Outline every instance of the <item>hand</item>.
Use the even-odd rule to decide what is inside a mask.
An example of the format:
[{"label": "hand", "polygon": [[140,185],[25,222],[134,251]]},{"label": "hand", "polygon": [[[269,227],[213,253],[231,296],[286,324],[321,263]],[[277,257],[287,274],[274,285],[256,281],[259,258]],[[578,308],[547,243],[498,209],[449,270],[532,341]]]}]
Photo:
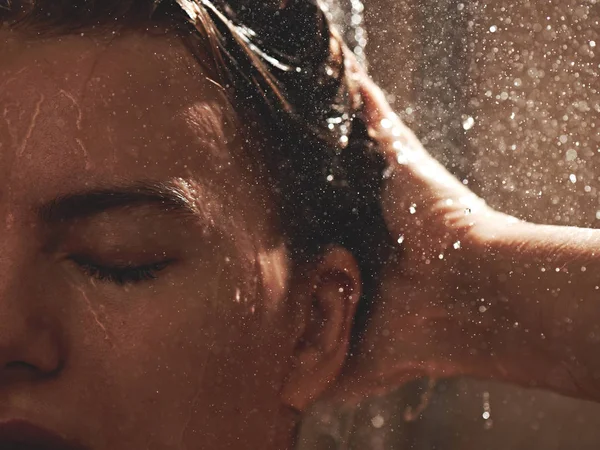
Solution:
[{"label": "hand", "polygon": [[381,278],[380,296],[374,303],[371,320],[366,330],[357,355],[351,360],[337,392],[346,400],[388,390],[420,376],[445,377],[463,373],[476,374],[486,363],[497,364],[489,355],[493,323],[485,317],[486,301],[480,301],[476,269],[477,260],[484,250],[477,231],[499,220],[515,220],[494,211],[428,154],[415,136],[392,111],[383,94],[373,82],[365,79],[362,90],[368,125],[390,165],[388,176],[382,195],[383,212],[390,234],[398,242],[399,252],[384,268]]}]

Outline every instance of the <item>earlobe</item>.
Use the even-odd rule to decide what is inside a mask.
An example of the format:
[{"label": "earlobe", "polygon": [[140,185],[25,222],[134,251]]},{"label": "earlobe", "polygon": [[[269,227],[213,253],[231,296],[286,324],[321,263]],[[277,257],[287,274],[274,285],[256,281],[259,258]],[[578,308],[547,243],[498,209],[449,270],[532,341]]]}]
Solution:
[{"label": "earlobe", "polygon": [[361,295],[361,286],[360,271],[353,255],[341,247],[335,247],[327,250],[310,272],[310,276],[303,281],[308,285],[298,291],[309,292],[312,303],[303,331],[296,347],[294,367],[282,390],[282,401],[296,410],[302,411],[324,392],[339,374],[344,364],[349,346],[356,307]]}]

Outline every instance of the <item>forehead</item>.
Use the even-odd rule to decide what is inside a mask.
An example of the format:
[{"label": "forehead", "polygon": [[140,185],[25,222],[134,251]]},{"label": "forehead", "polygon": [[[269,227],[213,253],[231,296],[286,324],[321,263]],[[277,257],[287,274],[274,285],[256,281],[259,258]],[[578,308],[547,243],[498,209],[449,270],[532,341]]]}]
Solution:
[{"label": "forehead", "polygon": [[72,35],[33,40],[17,32],[5,30],[0,32],[0,178],[14,187],[25,181],[32,191],[32,179],[46,191],[127,178],[144,179],[186,178],[194,177],[217,183],[231,176],[226,173],[240,169],[235,163],[240,155],[233,111],[221,87],[214,81],[174,34],[132,32],[100,36]]}]

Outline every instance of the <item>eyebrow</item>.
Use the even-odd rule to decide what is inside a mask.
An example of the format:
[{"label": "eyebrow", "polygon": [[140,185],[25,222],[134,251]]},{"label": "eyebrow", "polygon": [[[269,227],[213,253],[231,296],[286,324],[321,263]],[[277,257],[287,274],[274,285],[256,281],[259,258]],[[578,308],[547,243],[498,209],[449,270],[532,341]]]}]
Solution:
[{"label": "eyebrow", "polygon": [[94,189],[62,195],[56,197],[38,208],[37,213],[43,222],[51,224],[68,222],[96,215],[110,210],[146,206],[156,206],[163,211],[186,215],[197,215],[197,210],[182,189],[172,182],[164,182],[142,181],[129,185]]}]

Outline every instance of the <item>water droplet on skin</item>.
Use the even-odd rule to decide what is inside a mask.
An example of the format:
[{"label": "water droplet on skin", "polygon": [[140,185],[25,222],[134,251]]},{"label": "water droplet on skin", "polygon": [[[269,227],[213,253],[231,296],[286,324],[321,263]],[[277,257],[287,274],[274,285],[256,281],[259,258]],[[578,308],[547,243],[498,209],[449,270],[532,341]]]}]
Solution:
[{"label": "water droplet on skin", "polygon": [[400,151],[404,149],[404,146],[402,142],[398,140],[397,140],[393,142],[392,146],[395,150]]},{"label": "water droplet on skin", "polygon": [[382,128],[387,129],[391,128],[392,127],[392,123],[390,119],[386,118],[383,118],[380,123]]},{"label": "water droplet on skin", "polygon": [[465,208],[465,215],[470,215],[472,212],[471,208]]},{"label": "water droplet on skin", "polygon": [[402,165],[404,165],[408,163],[408,159],[404,153],[405,152],[398,152],[397,157],[397,162]]}]

